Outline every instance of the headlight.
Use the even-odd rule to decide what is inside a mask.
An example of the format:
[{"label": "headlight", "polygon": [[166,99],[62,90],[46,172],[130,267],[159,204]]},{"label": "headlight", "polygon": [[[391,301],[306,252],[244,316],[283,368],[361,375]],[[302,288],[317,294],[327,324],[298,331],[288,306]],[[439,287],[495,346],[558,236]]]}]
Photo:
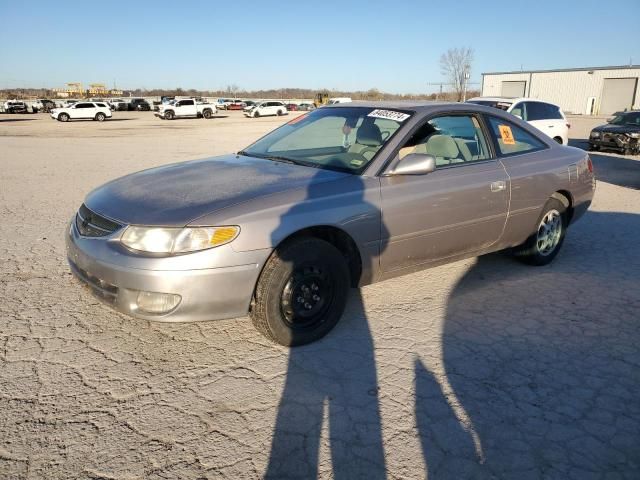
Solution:
[{"label": "headlight", "polygon": [[596,131],[592,131],[590,135],[591,137],[596,138],[600,136],[600,132]]},{"label": "headlight", "polygon": [[145,252],[174,254],[198,251],[222,245],[230,242],[236,238],[240,230],[238,226],[169,228],[129,226],[123,234],[120,241],[129,248]]},{"label": "headlight", "polygon": [[630,132],[625,134],[631,138],[637,139],[640,138],[640,133],[636,132]]}]

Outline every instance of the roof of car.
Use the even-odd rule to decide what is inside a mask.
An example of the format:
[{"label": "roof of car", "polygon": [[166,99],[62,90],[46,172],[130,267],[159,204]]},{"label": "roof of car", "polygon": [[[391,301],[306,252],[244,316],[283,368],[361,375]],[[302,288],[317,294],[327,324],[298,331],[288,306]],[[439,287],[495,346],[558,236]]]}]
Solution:
[{"label": "roof of car", "polygon": [[484,108],[479,105],[460,103],[458,102],[442,102],[423,100],[408,100],[406,101],[355,101],[344,103],[332,104],[323,106],[322,108],[347,108],[351,106],[358,107],[365,107],[385,109],[392,109],[422,111],[436,109],[441,109],[445,107],[467,108],[471,105],[475,108]]},{"label": "roof of car", "polygon": [[484,101],[507,102],[514,103],[522,101],[536,102],[540,102],[548,104],[558,106],[551,102],[539,99],[527,97],[492,97],[486,96],[488,97],[475,97],[467,100],[470,101]]}]

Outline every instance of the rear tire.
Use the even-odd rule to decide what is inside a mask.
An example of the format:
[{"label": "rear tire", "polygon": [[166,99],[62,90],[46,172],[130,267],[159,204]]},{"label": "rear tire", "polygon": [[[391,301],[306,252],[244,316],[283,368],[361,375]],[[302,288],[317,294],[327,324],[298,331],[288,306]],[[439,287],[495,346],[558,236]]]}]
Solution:
[{"label": "rear tire", "polygon": [[206,119],[210,119],[212,116],[212,111],[208,109],[203,111],[202,116]]},{"label": "rear tire", "polygon": [[525,243],[515,249],[514,253],[518,256],[520,260],[527,264],[537,266],[541,266],[549,264],[555,258],[562,246],[568,225],[566,208],[563,203],[554,198],[550,198],[545,205],[539,218],[536,224],[537,226],[536,231],[529,237]]},{"label": "rear tire", "polygon": [[349,271],[344,257],[333,245],[320,239],[307,237],[291,240],[277,248],[267,262],[257,284],[253,305],[250,315],[255,328],[262,334],[273,342],[286,346],[304,345],[319,339],[326,335],[340,320],[346,304],[350,284]]},{"label": "rear tire", "polygon": [[278,110],[277,112],[277,116],[281,116],[283,115],[283,111],[282,110]]},{"label": "rear tire", "polygon": [[103,122],[104,121],[106,117],[104,113],[100,112],[96,114],[95,119],[95,120],[99,122]]}]

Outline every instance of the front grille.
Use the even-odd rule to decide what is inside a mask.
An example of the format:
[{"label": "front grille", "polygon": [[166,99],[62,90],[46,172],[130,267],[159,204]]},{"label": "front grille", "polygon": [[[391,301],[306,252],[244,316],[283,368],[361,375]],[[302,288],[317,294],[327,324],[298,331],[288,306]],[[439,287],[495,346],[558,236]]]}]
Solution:
[{"label": "front grille", "polygon": [[108,235],[116,231],[123,226],[97,214],[89,209],[83,204],[77,213],[76,218],[76,226],[79,232],[82,236],[93,237],[100,237]]},{"label": "front grille", "polygon": [[81,268],[70,260],[69,261],[70,267],[77,278],[81,280],[85,285],[89,287],[92,293],[97,297],[109,304],[116,304],[118,293],[118,287],[107,282],[101,279]]}]

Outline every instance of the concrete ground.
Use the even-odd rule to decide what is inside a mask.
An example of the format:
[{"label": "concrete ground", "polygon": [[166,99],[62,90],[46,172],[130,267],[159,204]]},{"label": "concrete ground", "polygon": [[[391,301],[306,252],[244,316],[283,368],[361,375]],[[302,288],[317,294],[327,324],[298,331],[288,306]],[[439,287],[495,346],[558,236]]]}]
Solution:
[{"label": "concrete ground", "polygon": [[[63,241],[66,225],[90,189],[122,174],[173,161],[214,155],[239,149],[284,121],[279,118],[245,119],[235,111],[211,120],[160,121],[148,113],[115,112],[113,121],[57,123],[45,115],[0,115],[0,479],[182,479],[329,478],[450,479],[640,479],[640,159],[600,152],[592,157],[600,180],[592,210],[570,230],[562,251],[550,267],[525,267],[503,253],[467,260],[353,291],[345,316],[335,330],[320,342],[292,350],[272,345],[255,331],[247,318],[195,324],[161,325],[124,317],[101,304],[73,280],[66,264]],[[582,147],[594,120],[573,118],[572,143]]]}]

